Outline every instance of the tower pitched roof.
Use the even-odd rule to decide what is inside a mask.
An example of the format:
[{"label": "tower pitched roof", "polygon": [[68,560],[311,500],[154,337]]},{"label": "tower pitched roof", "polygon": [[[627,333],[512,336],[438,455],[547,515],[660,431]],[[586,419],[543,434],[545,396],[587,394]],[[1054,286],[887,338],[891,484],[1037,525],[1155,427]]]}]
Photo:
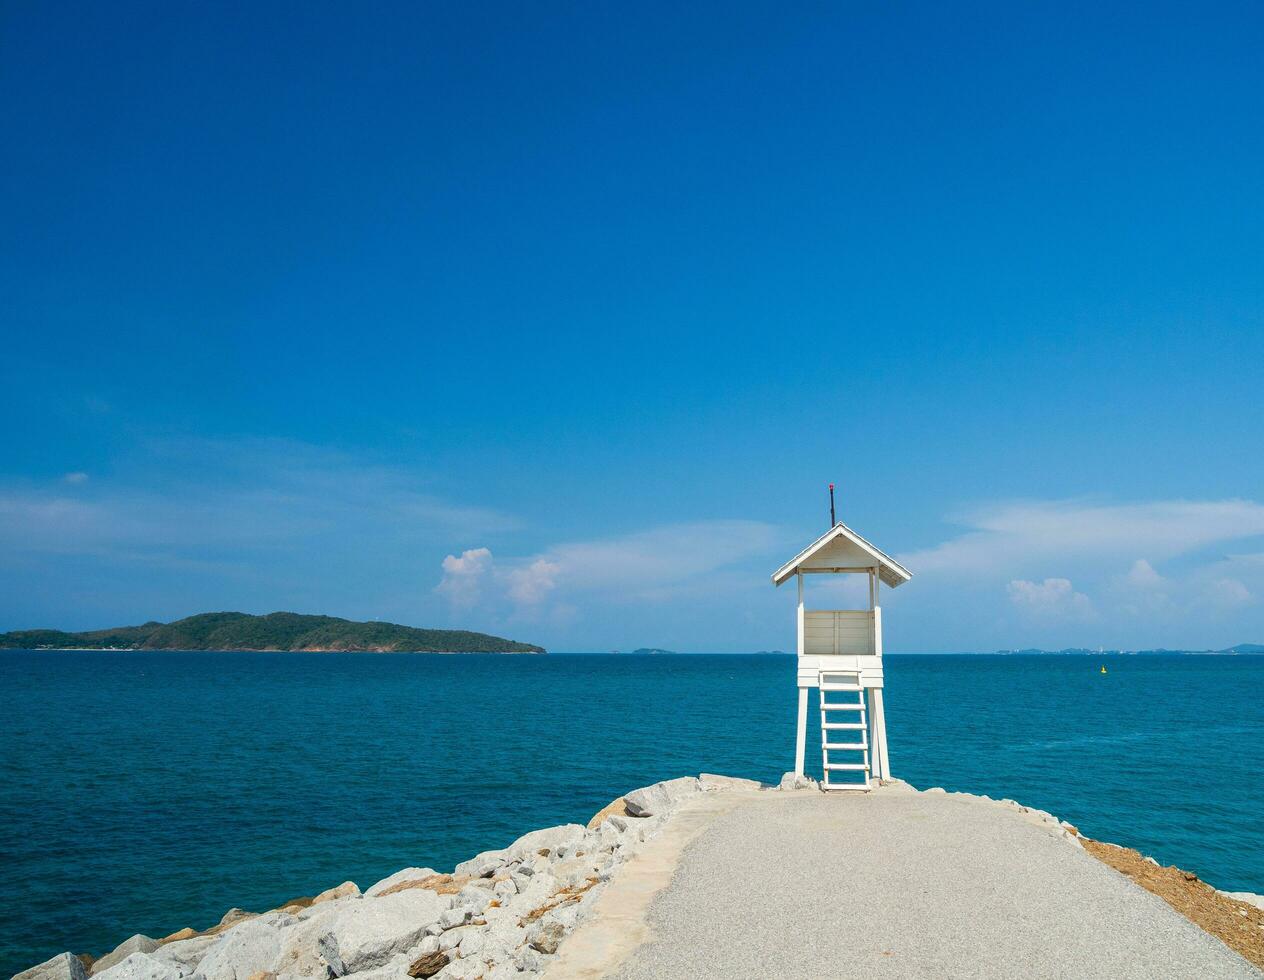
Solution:
[{"label": "tower pitched roof", "polygon": [[774,585],[779,586],[800,570],[820,572],[870,567],[876,567],[881,581],[892,589],[911,579],[912,573],[840,521],[771,575]]}]

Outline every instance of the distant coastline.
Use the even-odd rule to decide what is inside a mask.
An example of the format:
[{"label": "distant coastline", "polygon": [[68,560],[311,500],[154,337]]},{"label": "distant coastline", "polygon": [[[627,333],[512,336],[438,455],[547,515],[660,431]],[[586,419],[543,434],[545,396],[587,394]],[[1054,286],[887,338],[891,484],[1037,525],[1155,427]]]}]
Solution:
[{"label": "distant coastline", "polygon": [[1264,654],[1264,644],[1244,643],[1222,649],[1174,649],[1162,648],[1129,650],[1100,648],[1095,650],[1087,648],[1066,648],[1058,650],[1047,650],[1036,648],[1030,648],[1009,650],[1005,649],[993,651],[999,655],[1078,655],[1105,656],[1170,655],[1174,654],[1191,655],[1219,655],[1223,656]]},{"label": "distant coastline", "polygon": [[281,612],[258,616],[237,612],[202,613],[169,623],[153,621],[140,625],[81,632],[46,629],[23,630],[0,634],[0,649],[85,650],[108,652],[140,651],[307,652],[383,652],[545,654],[543,647],[474,631],[418,628],[383,622],[357,622],[334,617]]}]

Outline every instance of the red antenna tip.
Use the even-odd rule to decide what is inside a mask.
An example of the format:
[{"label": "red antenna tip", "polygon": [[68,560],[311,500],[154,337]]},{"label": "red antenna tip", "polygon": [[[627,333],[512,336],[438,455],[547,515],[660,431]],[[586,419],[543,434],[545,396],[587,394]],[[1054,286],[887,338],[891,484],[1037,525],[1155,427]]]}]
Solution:
[{"label": "red antenna tip", "polygon": [[829,484],[829,489],[831,490],[835,489],[835,485],[832,483]]}]

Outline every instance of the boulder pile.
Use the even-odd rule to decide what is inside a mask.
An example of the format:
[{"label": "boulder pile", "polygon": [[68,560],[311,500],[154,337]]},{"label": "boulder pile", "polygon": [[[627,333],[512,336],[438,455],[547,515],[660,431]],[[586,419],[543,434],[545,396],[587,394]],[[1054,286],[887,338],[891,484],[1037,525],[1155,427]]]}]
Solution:
[{"label": "boulder pile", "polygon": [[705,774],[666,781],[633,791],[602,810],[588,826],[568,824],[530,832],[503,849],[482,852],[446,874],[427,867],[407,867],[362,891],[351,881],[256,916],[233,908],[215,928],[199,933],[187,928],[158,941],[138,934],[99,959],[63,953],[16,976],[13,980],[246,980],[422,980],[433,977],[442,980],[529,980],[540,974],[619,869],[659,832],[672,812],[697,793],[762,788],[756,781]]}]

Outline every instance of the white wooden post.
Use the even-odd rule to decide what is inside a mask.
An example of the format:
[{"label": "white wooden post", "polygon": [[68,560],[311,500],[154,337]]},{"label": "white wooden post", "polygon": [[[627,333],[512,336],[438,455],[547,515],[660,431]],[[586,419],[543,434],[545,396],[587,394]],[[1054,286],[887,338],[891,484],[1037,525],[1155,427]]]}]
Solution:
[{"label": "white wooden post", "polygon": [[796,653],[799,658],[805,655],[805,629],[804,596],[803,577],[801,572],[796,573],[798,592],[797,615],[797,648]]},{"label": "white wooden post", "polygon": [[[798,687],[798,701],[795,754],[795,776],[801,778],[804,774],[808,704],[808,692],[806,687]],[[798,592],[797,621],[796,685],[798,681],[799,658],[803,657],[805,650],[804,617],[804,594],[802,572],[796,573]]]},{"label": "white wooden post", "polygon": [[875,778],[886,780],[891,778],[889,762],[883,702],[883,692],[881,688],[870,688],[869,693],[869,705],[872,730],[874,734],[871,747],[872,763],[875,769]]},{"label": "white wooden post", "polygon": [[[868,720],[870,724],[870,764],[873,769],[873,779],[891,779],[891,773],[886,754],[886,718],[882,712],[882,688],[869,688],[866,693],[868,697]],[[873,579],[873,655],[882,657],[882,607],[877,605],[877,574]]]},{"label": "white wooden post", "polygon": [[795,765],[795,775],[800,778],[804,775],[806,740],[806,732],[808,708],[808,687],[798,687],[798,700]]},{"label": "white wooden post", "polygon": [[[881,688],[869,688],[868,699],[871,751],[871,763],[875,778],[884,780],[891,778],[889,763],[883,704],[883,692]],[[881,608],[875,604],[873,611],[874,643],[874,654],[881,658],[883,650],[881,622]],[[877,590],[875,585],[875,600]]]}]

